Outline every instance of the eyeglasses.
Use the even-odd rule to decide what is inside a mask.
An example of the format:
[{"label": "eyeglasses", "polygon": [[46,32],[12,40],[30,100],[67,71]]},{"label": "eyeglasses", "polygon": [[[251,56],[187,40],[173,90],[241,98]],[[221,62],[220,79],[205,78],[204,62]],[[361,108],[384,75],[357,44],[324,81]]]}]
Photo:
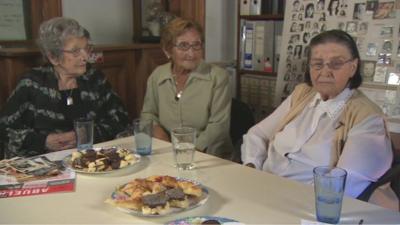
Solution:
[{"label": "eyeglasses", "polygon": [[330,62],[325,63],[321,62],[317,62],[317,63],[310,64],[310,68],[317,71],[322,70],[325,65],[330,69],[333,70],[340,70],[344,64],[348,63],[354,60],[352,59],[350,59],[345,61],[339,60],[334,60]]},{"label": "eyeglasses", "polygon": [[92,53],[93,49],[93,45],[88,45],[84,48],[74,48],[70,50],[66,50],[62,49],[61,51],[65,53],[69,53],[73,55],[75,57],[81,56],[80,55],[83,50],[86,54],[88,54]]},{"label": "eyeglasses", "polygon": [[183,51],[187,51],[191,48],[196,51],[201,50],[203,46],[202,42],[198,41],[191,44],[187,42],[181,42],[177,44],[173,45],[178,49]]}]

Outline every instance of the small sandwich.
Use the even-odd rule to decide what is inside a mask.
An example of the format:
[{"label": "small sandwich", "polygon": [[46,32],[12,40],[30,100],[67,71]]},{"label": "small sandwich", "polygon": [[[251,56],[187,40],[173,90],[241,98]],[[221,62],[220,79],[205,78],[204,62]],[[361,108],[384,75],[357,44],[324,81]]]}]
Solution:
[{"label": "small sandwich", "polygon": [[165,191],[165,192],[169,199],[170,206],[173,207],[184,208],[188,208],[190,203],[187,197],[181,188],[172,188],[174,189],[169,189]]},{"label": "small sandwich", "polygon": [[166,214],[171,211],[170,210],[170,206],[168,202],[168,196],[164,193],[166,192],[161,192],[159,193],[146,195],[142,197],[143,206],[142,207],[142,213],[145,215],[152,215],[157,214],[162,215]]}]

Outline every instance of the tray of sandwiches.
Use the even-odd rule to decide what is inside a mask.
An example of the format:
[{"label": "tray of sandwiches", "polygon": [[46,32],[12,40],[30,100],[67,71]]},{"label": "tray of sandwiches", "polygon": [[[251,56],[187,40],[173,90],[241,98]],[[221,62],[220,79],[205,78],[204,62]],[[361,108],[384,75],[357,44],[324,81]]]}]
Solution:
[{"label": "tray of sandwiches", "polygon": [[110,173],[118,170],[132,167],[140,162],[141,156],[128,149],[119,147],[113,147],[109,148],[96,148],[83,150],[74,152],[63,159],[63,164],[67,167],[79,173],[96,174]]},{"label": "tray of sandwiches", "polygon": [[110,204],[123,212],[138,216],[155,217],[163,216],[192,209],[204,204],[207,200],[209,195],[207,189],[201,184],[196,181],[168,176],[155,175],[145,178],[137,178],[127,183],[117,187],[111,195],[105,202]]}]

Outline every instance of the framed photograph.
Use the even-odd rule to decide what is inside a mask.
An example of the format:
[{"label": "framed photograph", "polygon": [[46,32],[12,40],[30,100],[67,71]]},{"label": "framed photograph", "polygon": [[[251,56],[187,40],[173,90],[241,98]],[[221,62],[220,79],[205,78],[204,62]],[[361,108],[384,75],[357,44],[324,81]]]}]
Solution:
[{"label": "framed photograph", "polygon": [[382,47],[382,53],[390,54],[392,52],[392,48],[393,44],[392,45],[392,40],[384,40]]},{"label": "framed photograph", "polygon": [[168,1],[164,0],[139,0],[133,1],[134,15],[134,40],[141,42],[155,42],[155,43],[160,41],[160,33],[163,26],[175,17],[172,14],[168,12]]},{"label": "framed photograph", "polygon": [[387,68],[386,66],[377,65],[375,69],[375,73],[373,79],[374,82],[384,83],[386,82],[386,78]]},{"label": "framed photograph", "polygon": [[383,26],[382,28],[381,26],[380,35],[381,37],[386,38],[392,38],[393,34],[393,26]]},{"label": "framed photograph", "polygon": [[366,55],[369,56],[376,56],[377,52],[377,45],[374,43],[369,43],[367,44],[367,48]]},{"label": "framed photograph", "polygon": [[400,82],[400,73],[398,73],[390,72],[388,78],[387,84],[395,85],[399,85],[400,84],[399,80]]},{"label": "framed photograph", "polygon": [[361,74],[365,82],[372,82],[373,80],[374,75],[375,71],[376,61],[365,61],[365,60],[361,62]]},{"label": "framed photograph", "polygon": [[378,6],[374,12],[373,17],[373,19],[382,19],[395,18],[396,14],[396,12],[394,8],[395,6],[393,1],[389,2],[379,2]]}]

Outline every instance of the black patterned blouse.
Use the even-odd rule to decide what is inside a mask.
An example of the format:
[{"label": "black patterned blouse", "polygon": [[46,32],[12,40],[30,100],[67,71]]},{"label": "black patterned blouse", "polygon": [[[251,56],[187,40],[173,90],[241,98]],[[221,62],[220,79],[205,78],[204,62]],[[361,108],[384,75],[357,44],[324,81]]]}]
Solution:
[{"label": "black patterned blouse", "polygon": [[[6,105],[0,113],[0,148],[3,141],[4,148],[7,158],[15,156],[31,156],[46,153],[45,142],[47,135],[51,133],[64,132],[73,130],[73,120],[82,117],[91,118],[95,120],[94,133],[94,143],[110,140],[114,138],[116,134],[124,130],[128,124],[128,115],[120,99],[112,89],[102,72],[88,66],[87,72],[83,75],[77,78],[78,88],[64,91],[58,90],[58,81],[52,66],[42,66],[44,67],[35,68],[23,75],[16,88],[10,96]],[[72,97],[73,101],[73,105],[67,105],[67,97]]]}]

